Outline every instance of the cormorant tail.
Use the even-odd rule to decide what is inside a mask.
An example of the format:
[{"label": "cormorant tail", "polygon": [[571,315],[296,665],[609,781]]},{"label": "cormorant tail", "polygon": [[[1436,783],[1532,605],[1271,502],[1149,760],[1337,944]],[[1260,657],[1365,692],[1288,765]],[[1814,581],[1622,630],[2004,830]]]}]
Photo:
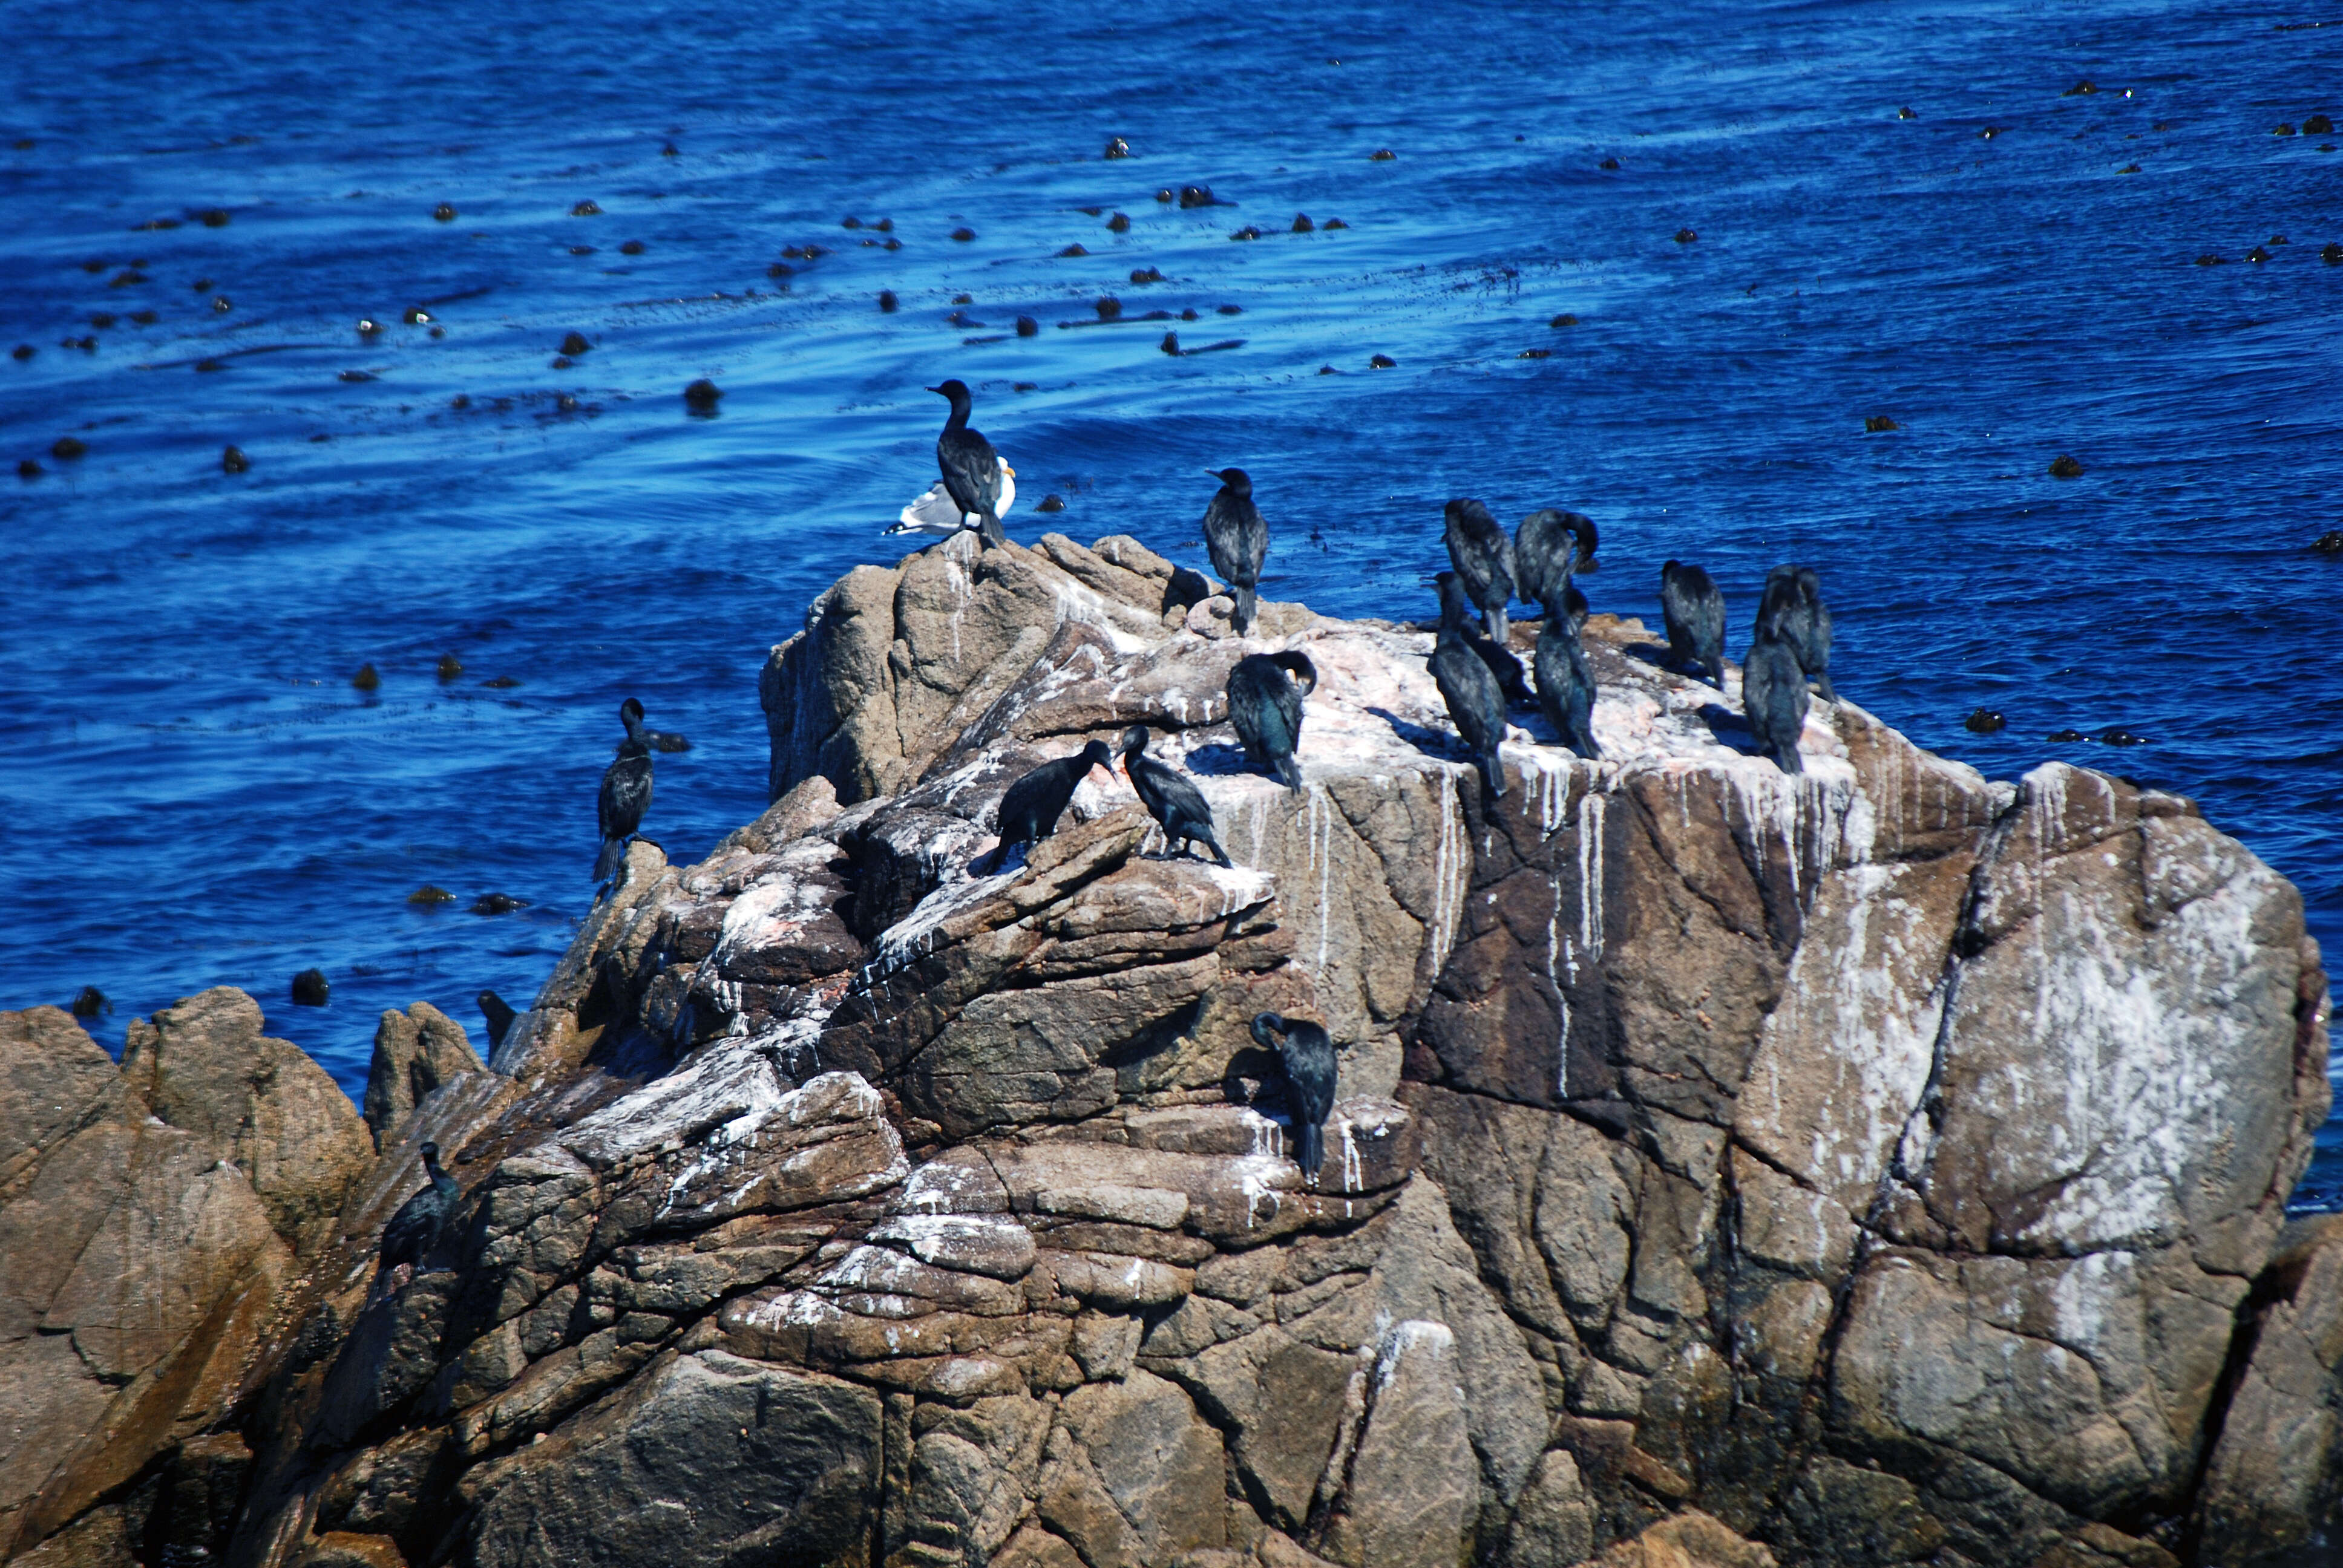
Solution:
[{"label": "cormorant tail", "polygon": [[1816,694],[1825,700],[1835,702],[1835,691],[1828,670],[1825,669],[1816,676]]},{"label": "cormorant tail", "polygon": [[1232,863],[1214,838],[1206,833],[1201,839],[1212,851],[1218,865],[1222,868],[1231,868]]},{"label": "cormorant tail", "polygon": [[1235,586],[1231,589],[1234,601],[1233,628],[1240,635],[1249,632],[1254,622],[1257,611],[1257,590],[1252,588]]},{"label": "cormorant tail", "polygon": [[624,864],[628,842],[626,838],[604,839],[594,868],[594,880],[598,883],[608,881]]},{"label": "cormorant tail", "polygon": [[1303,780],[1297,760],[1289,755],[1277,759],[1275,766],[1276,776],[1290,789],[1300,792],[1303,788]]},{"label": "cormorant tail", "polygon": [[1473,759],[1482,776],[1485,803],[1502,799],[1504,792],[1502,759],[1493,754],[1477,757]]},{"label": "cormorant tail", "polygon": [[1314,1184],[1318,1180],[1323,1162],[1322,1126],[1303,1121],[1296,1114],[1293,1129],[1297,1141],[1297,1164],[1304,1175]]},{"label": "cormorant tail", "polygon": [[1500,605],[1483,611],[1484,633],[1501,648],[1508,648],[1509,639],[1509,623],[1505,607]]},{"label": "cormorant tail", "polygon": [[1723,662],[1721,658],[1706,661],[1704,667],[1708,681],[1721,692],[1724,690]]},{"label": "cormorant tail", "polygon": [[1790,745],[1780,749],[1774,754],[1777,764],[1785,774],[1797,775],[1803,773],[1802,755],[1798,747],[1794,740]]},{"label": "cormorant tail", "polygon": [[1007,545],[1004,528],[993,510],[988,507],[980,514],[981,519],[978,532],[983,548]]}]

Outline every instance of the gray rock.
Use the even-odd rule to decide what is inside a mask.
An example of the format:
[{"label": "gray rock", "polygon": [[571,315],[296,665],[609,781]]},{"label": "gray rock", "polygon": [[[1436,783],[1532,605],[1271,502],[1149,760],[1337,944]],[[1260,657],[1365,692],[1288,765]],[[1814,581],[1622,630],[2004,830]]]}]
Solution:
[{"label": "gray rock", "polygon": [[386,1010],[377,1028],[364,1101],[364,1117],[378,1149],[389,1140],[403,1119],[431,1091],[461,1075],[485,1071],[484,1065],[471,1047],[463,1027],[426,1001],[417,1001],[405,1013]]}]

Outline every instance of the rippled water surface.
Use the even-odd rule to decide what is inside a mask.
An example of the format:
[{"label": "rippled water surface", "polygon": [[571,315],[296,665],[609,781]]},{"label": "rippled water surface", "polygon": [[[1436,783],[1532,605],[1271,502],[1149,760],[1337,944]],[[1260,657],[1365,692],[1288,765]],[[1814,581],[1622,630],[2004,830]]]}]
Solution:
[{"label": "rippled water surface", "polygon": [[[1013,535],[1131,533],[1192,563],[1212,466],[1248,467],[1276,533],[1263,591],[1334,613],[1424,614],[1444,498],[1588,510],[1605,530],[1595,608],[1655,617],[1658,562],[1697,558],[1725,584],[1737,640],[1768,564],[1815,562],[1836,609],[1841,689],[1922,742],[2005,778],[2059,756],[2185,792],[2300,885],[2330,952],[2343,933],[2335,605],[2343,563],[2307,547],[2343,519],[2343,151],[2274,126],[2343,112],[2343,25],[2320,5],[1924,4],[1296,8],[570,5],[517,24],[488,5],[15,4],[0,69],[0,453],[45,471],[0,481],[0,729],[11,917],[0,930],[0,1007],[107,992],[102,1033],[207,984],[245,985],[355,1092],[380,1009],[427,997],[468,1020],[482,987],[526,1002],[589,900],[594,790],[629,692],[696,749],[660,760],[651,835],[687,859],[764,805],[757,667],[850,566],[902,553],[878,531],[933,477],[934,381],[960,376],[1021,480]],[[2343,1144],[2333,1130],[2302,1202],[2343,1206]],[[328,1009],[294,1008],[288,977],[315,963],[334,980]],[[702,376],[725,388],[718,417],[689,417],[679,391]],[[2121,725],[2150,741],[2131,750],[2044,738]],[[1182,210],[1157,190],[1207,184],[1224,205]],[[489,891],[528,900],[515,914],[468,913]],[[1999,735],[1963,729],[1980,705],[2008,716]]]}]

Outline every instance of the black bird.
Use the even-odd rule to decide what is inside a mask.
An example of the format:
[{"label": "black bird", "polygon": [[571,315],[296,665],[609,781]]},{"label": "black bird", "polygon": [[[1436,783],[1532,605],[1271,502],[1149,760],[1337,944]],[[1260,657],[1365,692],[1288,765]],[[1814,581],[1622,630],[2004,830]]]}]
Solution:
[{"label": "black bird", "polygon": [[628,724],[629,737],[618,747],[616,759],[605,769],[597,803],[601,845],[594,872],[597,883],[608,881],[624,862],[627,842],[637,832],[653,795],[653,769],[648,741],[639,736],[641,706],[631,697],[622,705],[621,717]]},{"label": "black bird", "polygon": [[1784,612],[1778,606],[1774,614],[1759,620],[1757,638],[1745,655],[1743,666],[1743,694],[1745,713],[1765,755],[1771,757],[1786,774],[1803,772],[1798,743],[1810,704],[1806,684],[1795,653],[1783,629]]},{"label": "black bird", "polygon": [[1029,845],[1051,835],[1077,788],[1092,768],[1106,768],[1111,774],[1112,754],[1104,741],[1092,740],[1079,753],[1041,764],[1011,784],[995,812],[999,843],[970,865],[973,875],[995,875],[1005,863],[1010,851],[1020,845]]},{"label": "black bird", "polygon": [[1596,689],[1581,643],[1585,600],[1564,582],[1565,590],[1575,604],[1558,598],[1547,600],[1534,656],[1538,700],[1565,746],[1583,758],[1595,759],[1602,756],[1591,728],[1591,711]]},{"label": "black bird", "polygon": [[1770,611],[1778,613],[1783,640],[1791,648],[1805,678],[1815,681],[1819,695],[1826,700],[1836,700],[1828,670],[1832,637],[1831,615],[1820,594],[1818,574],[1812,567],[1782,565],[1769,570],[1758,614],[1761,624]]},{"label": "black bird", "polygon": [[402,1266],[413,1272],[420,1271],[437,1245],[454,1214],[459,1194],[457,1183],[439,1168],[437,1143],[427,1141],[420,1148],[421,1161],[430,1184],[403,1203],[385,1227],[381,1236],[378,1268],[370,1296],[378,1297],[384,1283]]},{"label": "black bird", "polygon": [[1254,1016],[1250,1028],[1256,1043],[1277,1053],[1287,1079],[1290,1120],[1297,1139],[1297,1165],[1313,1184],[1317,1181],[1323,1160],[1322,1127],[1333,1105],[1337,1078],[1336,1051],[1326,1029],[1316,1023],[1265,1011]]},{"label": "black bird", "polygon": [[1465,623],[1470,606],[1456,572],[1443,572],[1437,575],[1442,602],[1442,617],[1438,638],[1428,664],[1458,731],[1472,753],[1483,779],[1485,802],[1493,802],[1503,795],[1503,773],[1497,749],[1503,737],[1505,703],[1498,680],[1471,646]]},{"label": "black bird", "polygon": [[638,699],[629,697],[622,705],[621,718],[630,739],[641,740],[650,749],[668,752],[681,752],[691,749],[691,742],[680,734],[650,729],[643,726],[644,709]]},{"label": "black bird", "polygon": [[478,1002],[485,1020],[487,1035],[491,1052],[499,1048],[518,1015],[515,1010],[493,990],[483,990],[478,994]]},{"label": "black bird", "polygon": [[1710,684],[1723,690],[1723,646],[1726,615],[1722,592],[1703,568],[1670,560],[1661,569],[1661,597],[1671,664],[1700,669]]},{"label": "black bird", "polygon": [[950,417],[937,441],[937,457],[944,487],[963,515],[975,514],[980,517],[979,536],[986,548],[1008,542],[996,511],[1001,487],[1002,469],[1001,460],[987,438],[968,426],[972,402],[969,388],[955,377],[928,390],[946,397],[950,403]]},{"label": "black bird", "polygon": [[1121,735],[1120,749],[1125,770],[1145,807],[1166,835],[1165,859],[1188,851],[1192,842],[1202,841],[1212,850],[1214,860],[1223,868],[1232,864],[1215,838],[1211,809],[1192,782],[1172,765],[1143,754],[1149,733],[1145,726],[1131,726]]},{"label": "black bird", "polygon": [[1297,650],[1271,655],[1251,654],[1239,660],[1231,672],[1226,688],[1232,723],[1251,761],[1294,790],[1302,789],[1302,777],[1294,758],[1303,715],[1303,699],[1312,692],[1318,678],[1313,664]]},{"label": "black bird", "polygon": [[1502,647],[1507,640],[1506,606],[1515,592],[1516,579],[1513,548],[1503,529],[1481,501],[1462,498],[1446,503],[1444,538],[1450,558],[1470,604],[1480,609],[1486,636]]},{"label": "black bird", "polygon": [[1468,625],[1460,628],[1462,637],[1490,670],[1508,705],[1535,707],[1537,699],[1528,686],[1522,659],[1510,649],[1478,633]]},{"label": "black bird", "polygon": [[1513,547],[1518,595],[1526,602],[1544,604],[1576,572],[1594,572],[1599,535],[1594,521],[1582,514],[1544,508],[1527,516],[1518,528]]},{"label": "black bird", "polygon": [[1242,469],[1206,470],[1223,483],[1210,503],[1202,523],[1212,568],[1231,584],[1234,604],[1232,629],[1241,636],[1248,632],[1253,624],[1257,607],[1256,591],[1268,540],[1267,524],[1252,498],[1252,480]]}]

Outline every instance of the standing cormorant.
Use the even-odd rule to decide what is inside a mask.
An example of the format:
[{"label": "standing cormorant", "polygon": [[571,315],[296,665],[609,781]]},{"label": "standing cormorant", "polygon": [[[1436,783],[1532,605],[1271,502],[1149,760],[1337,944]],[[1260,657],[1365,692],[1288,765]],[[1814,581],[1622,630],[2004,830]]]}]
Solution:
[{"label": "standing cormorant", "polygon": [[997,513],[1003,483],[1003,465],[988,439],[967,425],[973,402],[968,387],[955,377],[928,390],[948,397],[950,413],[935,447],[942,481],[951,499],[964,515],[973,514],[980,519],[977,532],[987,548],[1008,542]]},{"label": "standing cormorant", "polygon": [[1326,1029],[1316,1023],[1265,1011],[1254,1016],[1250,1030],[1257,1044],[1278,1054],[1287,1081],[1290,1120],[1296,1137],[1298,1167],[1314,1186],[1323,1161],[1322,1129],[1333,1105],[1337,1079],[1336,1051]]},{"label": "standing cormorant", "polygon": [[1506,606],[1515,592],[1516,581],[1513,548],[1501,527],[1479,500],[1461,498],[1446,503],[1444,538],[1451,561],[1469,603],[1481,611],[1484,633],[1501,648],[1508,641]]},{"label": "standing cormorant", "polygon": [[1232,628],[1241,636],[1251,631],[1257,608],[1256,591],[1268,540],[1267,524],[1252,498],[1252,480],[1242,469],[1206,470],[1223,483],[1210,503],[1202,521],[1202,530],[1213,569],[1231,584],[1234,606]]},{"label": "standing cormorant", "polygon": [[621,719],[629,738],[642,741],[650,749],[668,752],[683,752],[692,749],[689,740],[680,734],[650,729],[643,725],[645,710],[638,699],[630,697],[622,703]]},{"label": "standing cormorant", "polygon": [[1756,638],[1745,656],[1743,666],[1743,694],[1745,712],[1763,754],[1771,757],[1786,774],[1803,772],[1798,744],[1810,703],[1803,671],[1783,628],[1784,612],[1778,606],[1774,614],[1760,619]]},{"label": "standing cormorant", "polygon": [[622,706],[621,716],[628,729],[628,738],[618,747],[616,759],[608,767],[602,779],[597,805],[601,843],[594,870],[597,883],[608,881],[624,862],[628,840],[637,832],[653,795],[653,769],[649,741],[640,732],[641,705],[630,697]]},{"label": "standing cormorant", "polygon": [[1517,531],[1513,548],[1517,594],[1526,602],[1544,605],[1575,572],[1594,572],[1599,533],[1593,520],[1582,514],[1545,508],[1524,518]]},{"label": "standing cormorant", "polygon": [[1661,597],[1671,664],[1700,669],[1710,684],[1723,691],[1723,646],[1726,615],[1722,592],[1705,570],[1695,565],[1684,565],[1670,559],[1661,568]]},{"label": "standing cormorant", "polygon": [[1215,838],[1211,809],[1192,782],[1172,765],[1143,754],[1149,733],[1145,726],[1131,726],[1121,735],[1120,749],[1125,770],[1146,809],[1160,825],[1167,839],[1163,858],[1169,859],[1188,850],[1192,842],[1202,841],[1212,850],[1214,860],[1223,868],[1232,865]]},{"label": "standing cormorant", "polygon": [[1805,678],[1815,680],[1825,700],[1835,700],[1828,668],[1832,638],[1832,622],[1828,608],[1820,596],[1818,573],[1812,567],[1782,565],[1769,570],[1757,619],[1762,624],[1770,613],[1778,617],[1781,638],[1793,651]]},{"label": "standing cormorant", "polygon": [[437,1143],[427,1141],[421,1145],[420,1158],[430,1185],[404,1202],[385,1227],[380,1240],[378,1269],[369,1298],[378,1297],[385,1281],[404,1266],[412,1273],[420,1271],[440,1241],[455,1211],[459,1194],[458,1185],[439,1168]]},{"label": "standing cormorant", "polygon": [[1231,721],[1250,759],[1293,790],[1302,789],[1302,777],[1294,758],[1303,715],[1303,699],[1314,690],[1317,676],[1313,663],[1297,650],[1271,655],[1251,654],[1239,660],[1230,674],[1226,688]]},{"label": "standing cormorant", "polygon": [[1465,622],[1470,607],[1456,572],[1443,572],[1437,575],[1442,604],[1441,629],[1428,664],[1458,731],[1472,753],[1483,782],[1484,803],[1503,798],[1503,776],[1498,749],[1503,736],[1505,702],[1499,682],[1468,641]]},{"label": "standing cormorant", "polygon": [[970,870],[978,876],[997,874],[1011,849],[1051,836],[1078,786],[1093,767],[1111,770],[1112,754],[1104,741],[1091,740],[1079,753],[1041,764],[1014,781],[1002,797],[995,815],[999,839],[995,848],[970,863]]},{"label": "standing cormorant", "polygon": [[1580,638],[1585,612],[1585,599],[1564,579],[1564,593],[1545,600],[1544,618],[1534,656],[1539,701],[1564,744],[1583,759],[1600,759],[1601,753],[1591,727],[1591,711],[1596,691]]}]

